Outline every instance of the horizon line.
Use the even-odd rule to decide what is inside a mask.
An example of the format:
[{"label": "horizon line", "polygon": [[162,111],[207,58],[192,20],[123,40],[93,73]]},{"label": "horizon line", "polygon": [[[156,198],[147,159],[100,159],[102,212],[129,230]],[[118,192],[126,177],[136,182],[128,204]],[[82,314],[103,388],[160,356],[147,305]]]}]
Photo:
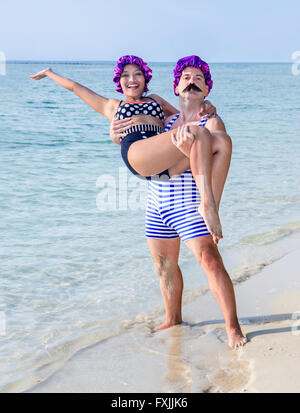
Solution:
[{"label": "horizon line", "polygon": [[[114,63],[117,61],[113,60],[109,60],[83,59],[42,59],[10,59],[5,61],[7,62],[5,63],[12,63],[16,62],[21,63],[29,63],[27,62],[34,63],[45,62],[66,63],[75,63],[79,62],[86,63],[84,62],[107,63]],[[237,63],[253,63],[257,64],[262,63],[266,64],[267,63],[291,63],[291,61],[213,61],[208,64],[214,64]],[[163,61],[149,60],[150,63],[166,63],[173,64],[177,62],[175,61]]]}]

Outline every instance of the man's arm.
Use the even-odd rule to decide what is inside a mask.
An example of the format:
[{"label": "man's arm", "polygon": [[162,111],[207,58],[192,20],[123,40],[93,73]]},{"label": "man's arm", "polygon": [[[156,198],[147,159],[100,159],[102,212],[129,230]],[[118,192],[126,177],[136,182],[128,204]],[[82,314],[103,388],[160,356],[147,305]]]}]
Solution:
[{"label": "man's arm", "polygon": [[211,133],[216,132],[223,132],[227,133],[225,125],[220,116],[216,115],[215,117],[211,118],[209,118],[205,125],[205,126]]}]

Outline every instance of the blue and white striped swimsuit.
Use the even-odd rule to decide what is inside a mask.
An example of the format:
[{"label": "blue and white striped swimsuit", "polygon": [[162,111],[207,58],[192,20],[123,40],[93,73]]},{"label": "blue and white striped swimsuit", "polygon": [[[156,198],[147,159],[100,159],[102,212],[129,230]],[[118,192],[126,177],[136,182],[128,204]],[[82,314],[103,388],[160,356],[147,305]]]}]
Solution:
[{"label": "blue and white striped swimsuit", "polygon": [[[180,237],[184,241],[200,236],[211,235],[207,228],[203,218],[199,213],[198,209],[200,202],[200,195],[197,187],[192,175],[191,170],[187,170],[181,175],[166,181],[149,181],[147,209],[146,214],[146,237],[151,238],[171,239]],[[165,128],[165,132],[168,131],[180,114],[176,114]],[[209,118],[203,118],[198,126],[204,126]]]}]

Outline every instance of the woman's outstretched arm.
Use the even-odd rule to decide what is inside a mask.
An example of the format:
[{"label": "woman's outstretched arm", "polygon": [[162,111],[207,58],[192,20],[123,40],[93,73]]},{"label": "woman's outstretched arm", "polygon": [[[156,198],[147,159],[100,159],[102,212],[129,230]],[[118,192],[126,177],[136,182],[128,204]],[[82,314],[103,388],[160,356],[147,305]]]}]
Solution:
[{"label": "woman's outstretched arm", "polygon": [[112,99],[106,98],[94,92],[88,88],[70,79],[53,72],[51,68],[46,69],[41,71],[34,75],[29,77],[34,80],[39,80],[45,77],[49,77],[51,79],[60,86],[75,93],[79,97],[93,109],[99,113],[106,117],[110,120],[113,118],[114,114],[117,109],[119,102],[117,99]]}]

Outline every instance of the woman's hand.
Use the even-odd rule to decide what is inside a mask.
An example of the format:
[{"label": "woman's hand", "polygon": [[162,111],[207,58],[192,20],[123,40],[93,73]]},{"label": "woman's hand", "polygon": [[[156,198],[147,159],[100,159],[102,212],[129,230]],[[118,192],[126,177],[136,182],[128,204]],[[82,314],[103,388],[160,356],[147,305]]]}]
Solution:
[{"label": "woman's hand", "polygon": [[39,80],[45,77],[47,77],[48,73],[53,71],[52,70],[49,66],[49,68],[43,70],[34,75],[30,76],[29,77],[34,80]]},{"label": "woman's hand", "polygon": [[189,128],[189,125],[183,125],[178,128],[175,137],[175,132],[171,133],[171,139],[173,144],[187,157],[189,157],[191,148],[195,138],[194,137]]},{"label": "woman's hand", "polygon": [[121,145],[121,140],[128,134],[124,132],[129,129],[133,124],[133,122],[131,118],[121,119],[121,120],[114,118],[111,123],[110,128],[110,137],[113,142],[119,145]]},{"label": "woman's hand", "polygon": [[209,100],[205,100],[202,105],[201,109],[199,113],[202,116],[207,116],[210,118],[215,117],[216,115],[216,107],[212,105],[212,104]]}]

